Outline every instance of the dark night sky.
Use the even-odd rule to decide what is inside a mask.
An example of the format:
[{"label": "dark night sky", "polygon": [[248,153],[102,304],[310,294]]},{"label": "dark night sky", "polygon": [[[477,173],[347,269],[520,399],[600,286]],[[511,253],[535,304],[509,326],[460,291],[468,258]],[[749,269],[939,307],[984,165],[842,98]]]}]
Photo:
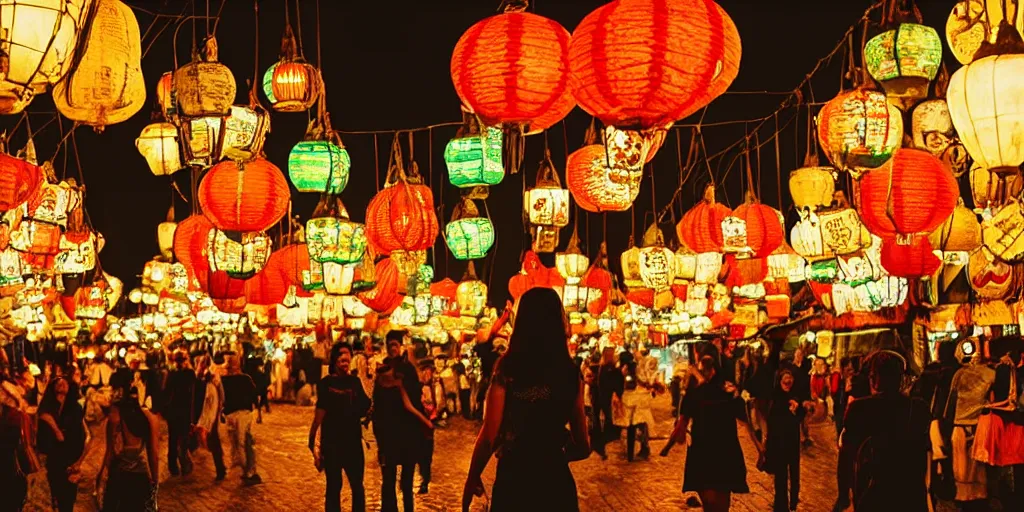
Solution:
[{"label": "dark night sky", "polygon": [[[465,28],[495,12],[499,0],[381,1],[320,0],[322,54],[329,109],[335,129],[346,131],[396,130],[460,120],[459,103],[448,74],[451,50]],[[146,107],[132,119],[97,134],[84,127],[76,135],[87,190],[87,208],[95,226],[108,240],[101,257],[104,269],[134,286],[145,262],[158,252],[155,228],[164,217],[172,196],[170,178],[153,176],[133,143],[153,112],[156,79],[173,67],[172,25],[162,33],[142,63],[149,95]],[[743,43],[742,64],[730,91],[788,91],[795,87],[871,4],[868,0],[719,0],[738,27]],[[520,253],[530,244],[521,222],[522,179],[532,186],[545,143],[544,134],[528,138],[523,170],[492,189],[488,204],[498,235],[495,251],[476,268],[483,279],[491,275],[491,299],[504,302],[507,279],[518,270]],[[237,102],[244,103],[253,72],[254,36],[253,3],[248,0],[227,0],[217,34],[222,61],[234,71],[238,84]],[[449,219],[459,193],[448,183],[441,152],[456,130],[455,126],[415,133],[415,157],[433,189],[436,203],[445,205],[442,224]],[[342,134],[353,161],[352,176],[343,198],[354,219],[362,221],[366,204],[376,191],[374,134]],[[782,95],[727,94],[710,105],[705,122],[757,118],[770,114],[783,99]],[[691,132],[680,129],[669,138],[652,165],[657,208],[667,204],[679,182],[680,165],[675,154],[678,134],[685,159]],[[269,159],[285,171],[288,151],[302,136],[308,120],[305,113],[274,113],[265,150]],[[283,0],[260,0],[259,76],[277,59],[285,4]],[[547,140],[559,173],[564,177],[565,148],[578,149],[590,117],[578,108],[565,120],[566,141],[561,124],[552,129]],[[533,2],[536,13],[557,20],[571,32],[584,16],[604,2],[596,0],[540,0]],[[802,162],[807,110],[799,111],[799,133],[792,124],[780,138],[783,177]],[[730,173],[725,172],[735,153],[727,155],[717,173],[721,199],[736,207],[742,200],[745,183],[739,163]],[[761,195],[763,202],[779,208],[774,144],[767,144],[761,151]],[[607,236],[613,267],[627,243],[632,225],[629,212],[607,215]],[[839,90],[842,62],[839,57],[818,74],[812,84],[817,101],[829,100]],[[745,135],[743,124],[723,127],[706,127],[703,131],[709,153],[715,153]],[[592,213],[578,218],[585,252],[593,257],[603,236],[601,216]],[[304,46],[307,59],[316,61],[315,0],[301,0]],[[649,172],[633,211],[638,238],[652,217],[652,185]],[[926,24],[935,27],[944,38],[945,22],[954,0],[920,2]],[[437,277],[460,278],[466,265],[449,257],[440,236],[435,244]],[[695,203],[708,180],[706,170],[688,181],[676,209],[677,215]],[[54,122],[36,136],[40,159],[50,159],[60,135]],[[166,13],[179,13],[186,0],[139,0],[129,4]],[[34,129],[46,122],[53,103],[42,95],[29,108]],[[293,192],[294,212],[307,219],[318,196]],[[387,131],[376,136],[382,180],[393,135]],[[178,39],[179,64],[186,63],[192,23],[182,27]],[[11,137],[14,149],[24,144],[24,125]],[[140,26],[144,32],[154,17],[137,10]],[[178,198],[178,221],[187,216],[188,206]],[[798,110],[789,108],[779,115],[783,126]],[[174,176],[187,194],[187,171]],[[763,141],[774,132],[773,121],[759,133]],[[8,131],[19,118],[10,116],[0,121]],[[61,151],[55,160],[59,174],[65,154]],[[77,176],[72,155],[67,176]],[[789,208],[789,195],[783,187],[783,208]],[[571,235],[571,225],[562,232],[563,245]],[[951,72],[959,65],[947,54]],[[210,9],[214,14],[221,2],[212,0]],[[206,10],[205,2],[198,2],[197,15]],[[196,28],[201,35],[206,31],[201,21]]]}]

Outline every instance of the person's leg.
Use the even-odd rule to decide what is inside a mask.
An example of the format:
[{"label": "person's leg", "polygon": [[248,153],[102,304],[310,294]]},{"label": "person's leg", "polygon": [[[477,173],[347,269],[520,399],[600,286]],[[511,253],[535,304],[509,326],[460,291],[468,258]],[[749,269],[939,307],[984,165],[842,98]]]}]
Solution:
[{"label": "person's leg", "polygon": [[414,496],[413,489],[415,469],[415,464],[406,464],[401,467],[400,487],[403,497],[403,512],[414,512]]},{"label": "person's leg", "polygon": [[789,467],[790,491],[789,500],[790,510],[796,510],[799,501],[800,481],[800,457],[798,452],[794,459],[790,462]]},{"label": "person's leg", "polygon": [[698,493],[704,512],[728,512],[731,504],[731,493],[712,490],[698,491]]},{"label": "person's leg", "polygon": [[591,424],[590,435],[592,449],[601,456],[605,457],[604,435],[602,430],[601,417],[601,408],[598,406],[592,406]]},{"label": "person's leg", "polygon": [[170,416],[168,423],[167,461],[169,473],[173,476],[178,476],[180,473],[178,462],[178,447],[180,434],[178,424],[180,423],[174,418]]},{"label": "person's leg", "polygon": [[602,446],[606,445],[607,443],[618,439],[620,435],[618,428],[613,423],[613,418],[610,401],[606,404],[602,404],[602,413],[604,416],[604,423],[602,429]]},{"label": "person's leg", "polygon": [[483,409],[489,385],[488,381],[480,384],[478,393],[476,399],[476,409],[473,417],[479,420],[483,418]]},{"label": "person's leg", "polygon": [[352,495],[352,512],[365,512],[366,505],[365,490],[363,480],[364,480],[365,462],[361,446],[358,451],[352,455],[347,457],[344,462],[344,470],[350,486]]},{"label": "person's leg", "polygon": [[431,480],[432,472],[431,472],[434,449],[434,438],[432,434],[425,439],[423,452],[420,459],[419,464],[421,479],[421,484],[419,490],[419,494],[426,494],[430,491],[428,487]]},{"label": "person's leg", "polygon": [[255,440],[252,428],[252,422],[251,413],[249,413],[249,417],[245,431],[244,443],[245,455],[245,476],[258,482],[259,478],[257,471],[257,463],[255,449]]},{"label": "person's leg", "polygon": [[641,458],[645,458],[649,457],[650,453],[649,438],[649,429],[647,423],[639,424],[639,435],[640,449],[637,455]]},{"label": "person's leg", "polygon": [[219,433],[220,429],[219,422],[215,420],[211,431],[207,436],[207,446],[212,456],[216,472],[216,480],[223,480],[226,474],[226,469],[224,461],[224,452]]},{"label": "person's leg", "polygon": [[189,442],[191,435],[191,423],[189,419],[182,422],[178,446],[178,457],[182,475],[187,477],[193,470],[193,465],[189,448]]},{"label": "person's leg", "polygon": [[460,405],[462,416],[466,419],[471,419],[472,417],[471,405],[470,401],[471,395],[471,390],[465,389],[467,390],[460,390],[459,397]]},{"label": "person's leg", "polygon": [[398,512],[397,502],[396,488],[397,482],[397,466],[393,464],[388,464],[381,466],[382,477],[381,482],[381,512]]},{"label": "person's leg", "polygon": [[789,509],[789,498],[787,492],[787,478],[789,473],[787,471],[787,465],[778,464],[774,468],[774,489],[773,512],[787,512]]},{"label": "person's leg", "polygon": [[636,439],[637,425],[630,425],[627,430],[627,461],[632,462],[634,458],[635,442]]},{"label": "person's leg", "polygon": [[338,456],[333,454],[325,454],[323,464],[326,482],[325,499],[325,503],[324,508],[325,512],[341,512],[341,496],[343,485],[342,475],[343,465]]}]

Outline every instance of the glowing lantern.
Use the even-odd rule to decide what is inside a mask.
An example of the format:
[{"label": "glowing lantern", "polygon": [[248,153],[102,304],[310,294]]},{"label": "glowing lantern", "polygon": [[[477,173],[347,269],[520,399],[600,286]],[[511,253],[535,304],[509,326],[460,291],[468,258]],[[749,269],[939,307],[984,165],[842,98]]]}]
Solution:
[{"label": "glowing lantern", "polygon": [[397,267],[390,258],[384,258],[375,265],[376,285],[371,289],[358,295],[359,299],[369,308],[381,314],[390,315],[402,302],[403,296],[398,293],[398,283],[399,273]]},{"label": "glowing lantern", "polygon": [[119,0],[95,0],[86,40],[82,44],[83,52],[77,55],[74,70],[54,87],[52,94],[57,110],[71,120],[100,128],[127,120],[140,110],[145,102],[146,90],[141,68],[141,37],[138,23],[131,9]]},{"label": "glowing lantern", "polygon": [[569,216],[569,190],[562,188],[558,175],[550,158],[550,152],[545,152],[545,158],[538,171],[536,185],[524,194],[524,211],[530,223],[533,237],[533,245],[532,249],[536,252],[553,252],[559,243],[559,230],[568,224]]},{"label": "glowing lantern", "polygon": [[326,199],[321,202],[313,216],[306,224],[305,238],[311,260],[320,263],[331,262],[345,264],[361,261],[366,250],[367,242],[364,225],[349,220],[349,216],[347,211],[340,201],[330,201]]},{"label": "glowing lantern", "polygon": [[300,142],[294,146],[289,155],[288,162],[288,172],[292,182],[299,192],[314,192],[330,194],[340,194],[348,184],[351,165],[351,160],[346,149],[329,141],[309,140]]},{"label": "glowing lantern", "polygon": [[1000,209],[995,215],[982,221],[982,243],[997,257],[1006,262],[1016,262],[1024,259],[1024,208],[1020,202],[1013,201]]},{"label": "glowing lantern", "polygon": [[176,70],[173,83],[180,114],[187,117],[226,116],[230,114],[230,108],[236,96],[236,83],[231,70],[217,61],[219,55],[215,37],[209,37],[204,44],[204,56]]},{"label": "glowing lantern", "polygon": [[177,127],[170,123],[162,122],[147,125],[136,140],[136,147],[145,158],[153,175],[162,176],[170,175],[180,170],[184,167],[181,160],[178,133]]},{"label": "glowing lantern", "polygon": [[624,211],[630,208],[640,191],[640,183],[643,176],[642,167],[627,167],[624,163],[609,159],[608,151],[604,145],[589,144],[574,152],[569,156],[566,167],[566,178],[567,186],[580,208],[592,212],[611,212]]},{"label": "glowing lantern", "polygon": [[773,279],[785,279],[792,283],[800,282],[805,280],[805,274],[806,260],[794,251],[787,243],[783,242],[767,259],[769,274]]},{"label": "glowing lantern", "polygon": [[43,169],[38,166],[6,154],[0,152],[0,211],[9,211],[24,203],[31,197],[37,194],[44,181]]},{"label": "glowing lantern", "polygon": [[478,317],[482,315],[487,303],[487,299],[488,289],[487,285],[478,279],[475,273],[475,269],[471,261],[465,275],[459,284],[456,292],[460,315],[464,317]]},{"label": "glowing lantern", "polygon": [[[985,42],[996,43],[996,30],[1004,19],[1002,8],[1004,2],[998,1],[987,2],[983,0],[965,0],[956,4],[947,20],[946,29],[947,42],[953,54],[961,64],[968,64],[974,59],[977,52]],[[1024,27],[1024,11],[1016,7],[1016,14],[1015,19],[1007,20],[1019,33]],[[1008,6],[1015,6],[1017,4],[1008,4]]]},{"label": "glowing lantern", "polygon": [[369,244],[380,254],[389,254],[394,250],[416,251],[425,250],[432,247],[439,231],[439,227],[434,208],[433,196],[429,187],[423,185],[414,163],[411,176],[406,176],[400,165],[393,166],[385,182],[385,187],[372,198],[367,208],[366,217],[366,233]]},{"label": "glowing lantern", "polygon": [[97,235],[85,224],[83,208],[79,207],[72,212],[68,224],[68,230],[60,236],[59,247],[60,251],[54,259],[53,271],[57,274],[80,274],[91,270],[96,267],[98,250],[97,243]]},{"label": "glowing lantern", "polygon": [[907,237],[922,233],[930,233],[942,223],[952,212],[959,197],[958,185],[941,161],[924,150],[905,148],[897,151],[886,165],[864,176],[860,182],[861,205],[861,220],[871,232],[884,238],[897,238],[902,244]]},{"label": "glowing lantern", "polygon": [[182,124],[182,132],[184,139],[187,158],[190,165],[207,166],[224,158],[239,160],[249,160],[261,154],[263,145],[270,126],[269,115],[262,108],[233,105],[229,107],[230,116],[208,116],[190,119]]},{"label": "glowing lantern", "polygon": [[933,99],[917,104],[912,113],[912,138],[914,147],[928,151],[937,157],[941,157],[955,140],[955,132],[949,110],[948,104],[945,99]]},{"label": "glowing lantern", "polygon": [[840,209],[812,214],[796,223],[791,232],[791,243],[794,250],[811,262],[856,252],[871,244],[871,235],[861,222],[856,210],[849,208]]},{"label": "glowing lantern", "polygon": [[344,265],[332,262],[325,262],[323,265],[323,272],[324,290],[331,295],[346,295],[351,293],[353,287],[355,275],[355,268],[351,265]]},{"label": "glowing lantern", "polygon": [[[457,290],[459,285],[449,278],[446,278],[438,282],[430,285],[431,303],[431,314],[435,316],[445,315],[451,317],[458,317]],[[510,293],[512,291],[510,286]]]},{"label": "glowing lantern", "polygon": [[850,172],[856,179],[869,170],[879,167],[889,159],[902,142],[903,130],[902,112],[887,101],[886,95],[875,91],[860,88],[840,94],[824,105],[818,115],[817,121],[819,142],[832,164],[838,169]]},{"label": "glowing lantern", "polygon": [[158,81],[156,91],[157,101],[161,108],[161,112],[169,119],[174,117],[177,112],[177,108],[173,83],[174,72],[165,72]]},{"label": "glowing lantern", "polygon": [[577,233],[575,229],[565,252],[558,253],[555,257],[555,265],[558,272],[568,282],[578,281],[588,270],[590,263],[589,258],[582,254],[578,246],[579,242]]},{"label": "glowing lantern", "polygon": [[732,20],[715,2],[708,0],[685,0],[669,2],[654,0],[632,0],[605,4],[586,16],[574,31],[569,50],[572,93],[581,107],[608,126],[652,128],[683,118],[705,106],[726,90],[738,74],[741,52],[739,34]]},{"label": "glowing lantern", "polygon": [[991,251],[983,247],[970,255],[968,262],[968,276],[972,288],[980,299],[993,300],[999,300],[1007,298],[1019,285],[1019,277],[1011,265],[997,258]]},{"label": "glowing lantern", "polygon": [[193,215],[181,222],[175,230],[173,246],[174,254],[177,259],[185,268],[189,275],[190,287],[194,286],[193,282],[197,280],[198,273],[205,274],[208,270],[206,251],[208,247],[208,234],[215,228],[206,217],[201,215]]},{"label": "glowing lantern", "polygon": [[656,224],[651,224],[644,236],[644,247],[639,250],[637,265],[643,286],[658,292],[668,289],[674,280],[675,262],[674,253],[664,246],[664,235]]},{"label": "glowing lantern", "polygon": [[1019,197],[1024,189],[1024,178],[1019,170],[1002,169],[997,172],[982,168],[975,162],[970,171],[970,184],[975,205],[980,208],[996,208],[1002,206],[1012,199]]},{"label": "glowing lantern", "polygon": [[253,232],[266,230],[278,221],[287,211],[290,198],[290,192],[287,182],[279,169],[262,157],[246,163],[241,163],[229,160],[220,163],[211,168],[201,182],[198,191],[198,201],[204,213],[218,229],[226,231]]},{"label": "glowing lantern", "polygon": [[891,98],[904,105],[912,104],[928,95],[928,84],[937,76],[942,56],[942,42],[937,32],[931,27],[915,23],[901,23],[895,28],[876,35],[867,42],[864,49],[865,63],[867,70],[874,79],[881,83]]},{"label": "glowing lantern", "polygon": [[284,34],[282,38],[280,60],[270,67],[263,76],[262,88],[273,109],[280,112],[295,112],[304,111],[310,108],[320,96],[322,84],[319,70],[305,61],[298,48],[290,23],[286,23]]},{"label": "glowing lantern", "polygon": [[479,216],[479,211],[471,199],[467,197],[454,211],[452,221],[445,226],[445,240],[448,247],[457,260],[466,260],[483,258],[493,245],[495,237],[493,225],[489,218]]},{"label": "glowing lantern", "polygon": [[173,203],[168,212],[165,222],[160,223],[157,227],[157,234],[158,246],[162,256],[169,261],[173,256],[174,236],[177,225],[174,219],[175,218]]},{"label": "glowing lantern", "polygon": [[245,282],[245,297],[247,304],[269,306],[278,304],[283,302],[287,296],[290,285],[282,272],[275,268],[278,264],[277,251],[270,258],[265,268],[250,279]]},{"label": "glowing lantern", "polygon": [[90,0],[51,0],[13,1],[7,0],[0,12],[0,44],[4,51],[5,70],[0,86],[0,112],[7,114],[19,113],[31,100],[33,94],[41,92],[58,81],[70,70],[79,38],[89,16],[91,5]]},{"label": "glowing lantern", "polygon": [[899,244],[892,240],[884,240],[881,249],[881,264],[892,276],[908,278],[917,278],[931,275],[941,266],[941,260],[935,255],[927,238],[923,237],[917,237],[908,244]]},{"label": "glowing lantern", "polygon": [[831,204],[835,188],[835,182],[832,168],[817,166],[816,158],[805,163],[805,166],[790,173],[789,182],[789,190],[795,206],[799,211],[814,211]]},{"label": "glowing lantern", "polygon": [[962,199],[958,199],[957,205],[950,216],[935,230],[929,236],[929,241],[934,248],[946,252],[972,252],[981,245],[981,226],[975,213],[964,205]]},{"label": "glowing lantern", "polygon": [[716,202],[714,186],[708,186],[705,191],[704,199],[685,214],[676,227],[679,240],[698,253],[707,253],[722,252],[724,243],[722,223],[732,213],[729,208]]},{"label": "glowing lantern", "polygon": [[[784,241],[785,235],[780,212],[768,206],[759,203],[753,193],[748,193],[747,201],[733,211],[732,218],[740,220],[743,224],[743,252],[749,254],[755,258],[764,258],[776,250]],[[723,222],[723,236],[724,238],[725,222]]]},{"label": "glowing lantern", "polygon": [[[453,84],[462,103],[489,125],[506,123],[526,125],[547,114],[556,106],[566,109],[562,117],[573,107],[563,99],[571,94],[568,87],[569,75],[568,51],[570,34],[555,21],[524,11],[513,2],[505,12],[485,19],[473,25],[460,38],[453,50],[450,67]],[[554,124],[557,120],[546,119],[547,123]]]},{"label": "glowing lantern", "polygon": [[270,257],[272,250],[272,246],[270,238],[262,232],[246,233],[230,233],[215,229],[210,231],[208,235],[208,262],[211,271],[226,271],[230,277],[237,279],[248,279],[264,268]]},{"label": "glowing lantern", "polygon": [[104,295],[104,287],[96,285],[87,285],[79,288],[75,291],[74,298],[74,315],[76,319],[87,319],[98,320],[106,317],[106,301]]},{"label": "glowing lantern", "polygon": [[465,122],[455,137],[445,147],[444,156],[450,183],[458,188],[471,188],[477,186],[492,186],[501,183],[505,174],[502,160],[503,134],[500,127],[491,126],[481,127],[479,122],[473,116],[464,113]]},{"label": "glowing lantern", "polygon": [[[1024,50],[1019,34],[1013,34],[1016,38],[1011,53],[985,56],[959,69],[952,75],[947,91],[947,98],[950,116],[964,146],[976,163],[992,172],[1011,172],[1016,170],[1024,160],[1024,147],[1016,142],[1024,133],[1024,79],[1020,78],[1024,71]],[[1000,30],[1013,31],[1012,27],[1004,26]]]},{"label": "glowing lantern", "polygon": [[245,294],[245,280],[232,278],[226,271],[215,271],[211,270],[200,282],[202,288],[213,300],[222,300],[243,298]]}]

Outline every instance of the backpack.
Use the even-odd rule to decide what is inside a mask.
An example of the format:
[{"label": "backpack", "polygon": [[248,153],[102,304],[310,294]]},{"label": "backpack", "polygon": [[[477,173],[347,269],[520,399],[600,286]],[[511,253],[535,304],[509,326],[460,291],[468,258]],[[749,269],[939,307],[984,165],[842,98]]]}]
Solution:
[{"label": "backpack", "polygon": [[861,443],[856,452],[854,464],[854,479],[853,490],[855,511],[876,511],[893,510],[893,498],[901,495],[907,491],[902,484],[905,475],[914,471],[914,465],[921,462],[915,458],[911,445],[907,440],[910,435],[911,420],[913,416],[914,404],[912,401],[903,434],[869,436]]}]

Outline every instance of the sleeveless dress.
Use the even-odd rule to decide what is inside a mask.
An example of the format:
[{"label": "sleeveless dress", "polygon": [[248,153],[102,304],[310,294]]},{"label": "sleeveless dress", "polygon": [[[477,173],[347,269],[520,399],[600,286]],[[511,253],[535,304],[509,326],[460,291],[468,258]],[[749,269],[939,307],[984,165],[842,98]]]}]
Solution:
[{"label": "sleeveless dress", "polygon": [[526,385],[496,373],[494,382],[503,384],[506,390],[502,424],[499,436],[497,472],[491,504],[491,512],[514,511],[546,511],[571,512],[579,510],[576,484],[569,468],[564,448],[569,434],[566,428],[575,399],[575,394],[563,397],[556,397],[549,385]]},{"label": "sleeveless dress", "polygon": [[103,497],[103,512],[154,512],[158,511],[157,498],[157,488],[150,483],[148,463],[146,455],[145,441],[141,441],[136,445],[126,443],[124,432],[126,428],[122,420],[114,437],[114,445],[108,482]]}]

